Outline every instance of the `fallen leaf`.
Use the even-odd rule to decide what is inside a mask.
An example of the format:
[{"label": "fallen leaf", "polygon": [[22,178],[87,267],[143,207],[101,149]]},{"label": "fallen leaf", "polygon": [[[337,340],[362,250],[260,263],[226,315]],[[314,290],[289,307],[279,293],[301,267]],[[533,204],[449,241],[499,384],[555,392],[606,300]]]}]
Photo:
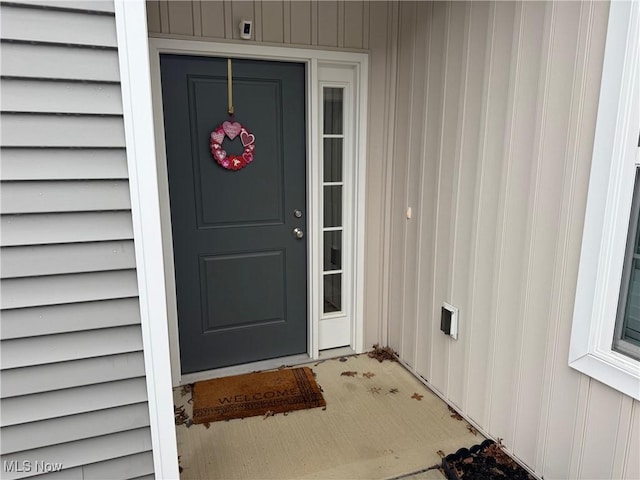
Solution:
[{"label": "fallen leaf", "polygon": [[371,393],[376,394],[380,393],[381,389],[380,387],[371,387],[369,390]]},{"label": "fallen leaf", "polygon": [[189,419],[189,418],[185,411],[185,407],[183,406],[174,406],[175,425],[182,425],[186,423]]},{"label": "fallen leaf", "polygon": [[396,388],[391,388],[389,391],[390,394],[395,394],[399,392],[400,391]]},{"label": "fallen leaf", "polygon": [[368,352],[368,357],[376,359],[381,363],[385,360],[397,361],[397,354],[394,350],[389,347],[382,347],[378,344],[374,344],[372,352]]},{"label": "fallen leaf", "polygon": [[362,376],[369,379],[375,376],[375,374],[371,372],[366,372],[362,374]]},{"label": "fallen leaf", "polygon": [[342,376],[354,377],[357,376],[357,372],[355,371],[345,371],[341,373],[341,377]]},{"label": "fallen leaf", "polygon": [[448,408],[451,413],[450,417],[460,421],[464,420],[463,419],[457,411],[450,406],[448,406]]},{"label": "fallen leaf", "polygon": [[424,396],[422,395],[417,394],[419,393],[414,393],[411,398],[416,399],[416,400],[421,401]]}]

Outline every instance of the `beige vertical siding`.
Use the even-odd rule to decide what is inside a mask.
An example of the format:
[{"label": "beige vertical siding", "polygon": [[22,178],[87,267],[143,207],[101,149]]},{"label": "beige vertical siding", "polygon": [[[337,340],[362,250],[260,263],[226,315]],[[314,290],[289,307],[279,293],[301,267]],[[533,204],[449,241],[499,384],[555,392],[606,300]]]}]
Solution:
[{"label": "beige vertical siding", "polygon": [[[1,388],[0,452],[3,478],[21,478],[39,474],[36,462],[60,462],[64,470],[56,478],[133,478],[153,474],[153,464],[136,278],[117,51],[116,28],[112,2],[55,1],[31,0],[25,6],[14,1],[0,6],[2,87],[1,112],[2,159],[0,200],[1,230],[0,342]],[[31,461],[32,469],[26,468],[24,461]]]},{"label": "beige vertical siding", "polygon": [[[398,82],[391,214],[389,340],[405,362],[449,400],[493,436],[503,438],[508,449],[546,479],[585,478],[638,478],[639,403],[567,367],[569,341],[609,6],[599,2],[400,3],[397,83]],[[446,301],[460,308],[461,322],[459,340],[453,341],[439,333],[440,306]],[[406,220],[406,208],[412,207],[413,219]]]},{"label": "beige vertical siding", "polygon": [[[358,50],[368,48],[371,17],[370,12],[377,2],[355,1],[248,1],[209,0],[205,1],[147,1],[148,28],[151,36],[202,37],[213,39],[240,40],[239,24],[242,19],[252,20],[254,25],[254,39],[245,42],[319,46],[331,48]],[[376,35],[380,34],[384,37],[386,32],[376,31]],[[392,17],[386,16],[385,20],[389,21]]]}]

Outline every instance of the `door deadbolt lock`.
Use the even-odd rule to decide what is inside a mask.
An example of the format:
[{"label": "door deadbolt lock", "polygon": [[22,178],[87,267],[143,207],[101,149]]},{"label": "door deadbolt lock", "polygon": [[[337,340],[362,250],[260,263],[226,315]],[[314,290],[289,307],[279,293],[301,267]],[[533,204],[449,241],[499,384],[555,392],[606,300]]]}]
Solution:
[{"label": "door deadbolt lock", "polygon": [[300,239],[304,237],[304,232],[299,228],[295,228],[293,231],[294,236],[298,239]]},{"label": "door deadbolt lock", "polygon": [[294,217],[297,218],[301,218],[302,216],[302,211],[298,209],[295,209],[293,213]]}]

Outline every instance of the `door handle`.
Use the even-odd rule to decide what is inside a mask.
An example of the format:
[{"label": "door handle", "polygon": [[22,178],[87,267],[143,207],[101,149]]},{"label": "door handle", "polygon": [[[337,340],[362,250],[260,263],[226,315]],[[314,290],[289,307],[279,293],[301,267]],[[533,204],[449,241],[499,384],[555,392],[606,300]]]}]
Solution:
[{"label": "door handle", "polygon": [[298,239],[302,239],[304,236],[304,232],[299,228],[295,228],[293,231],[294,236]]}]

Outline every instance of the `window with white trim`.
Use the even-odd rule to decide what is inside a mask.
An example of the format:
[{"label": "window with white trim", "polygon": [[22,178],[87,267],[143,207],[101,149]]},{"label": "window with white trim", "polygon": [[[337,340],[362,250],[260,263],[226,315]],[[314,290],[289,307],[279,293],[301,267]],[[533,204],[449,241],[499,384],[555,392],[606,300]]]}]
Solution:
[{"label": "window with white trim", "polygon": [[640,361],[640,231],[639,227],[640,204],[640,166],[636,164],[635,184],[627,240],[627,246],[625,254],[622,279],[620,291],[615,333],[613,340],[613,349],[621,353],[626,354],[635,359]]},{"label": "window with white trim", "polygon": [[343,221],[343,193],[344,181],[343,164],[345,140],[343,114],[344,108],[344,87],[328,87],[322,88],[323,104],[322,138],[323,160],[323,306],[323,314],[342,312],[342,276],[343,272],[342,257],[342,241],[344,228]]},{"label": "window with white trim", "polygon": [[640,291],[640,276],[636,281],[636,270],[640,265],[640,247],[638,239],[638,226],[640,194],[636,179],[640,158],[639,136],[640,126],[640,4],[636,2],[611,2],[602,77],[579,269],[569,355],[569,366],[627,395],[640,400],[640,356],[638,350],[637,334],[640,300],[637,296]]},{"label": "window with white trim", "polygon": [[354,208],[356,191],[356,151],[358,126],[356,110],[358,92],[356,88],[356,69],[351,65],[320,62],[318,66],[318,99],[319,103],[318,150],[321,161],[318,188],[319,192],[320,218],[319,254],[321,297],[319,331],[319,350],[352,345],[352,327],[355,309],[354,296],[355,274],[357,213]]}]

